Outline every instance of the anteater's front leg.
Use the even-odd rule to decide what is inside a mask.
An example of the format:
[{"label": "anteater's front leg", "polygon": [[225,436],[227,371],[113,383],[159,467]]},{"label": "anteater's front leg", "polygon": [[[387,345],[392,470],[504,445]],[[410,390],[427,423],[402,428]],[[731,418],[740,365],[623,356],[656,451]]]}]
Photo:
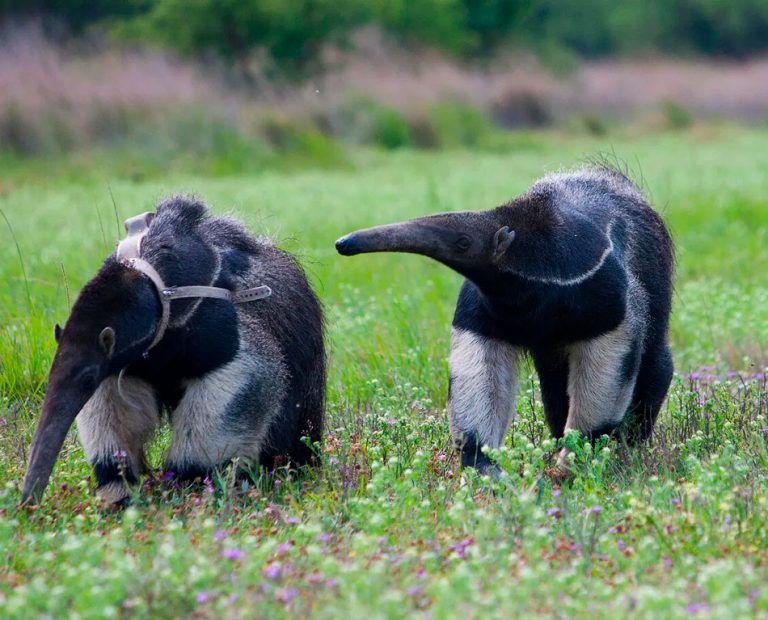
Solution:
[{"label": "anteater's front leg", "polygon": [[448,410],[452,435],[457,446],[461,451],[461,465],[476,467],[481,473],[487,470],[491,462],[481,451],[483,445],[496,449],[502,444],[511,416],[515,410],[517,361],[519,353],[518,349],[502,341],[488,338],[466,329],[454,327],[452,331],[451,355],[449,360],[450,378]]},{"label": "anteater's front leg", "polygon": [[94,469],[97,485],[97,494],[104,500],[111,503],[123,502],[129,494],[128,484],[135,484],[145,469],[144,447],[159,424],[159,404],[153,388],[147,383],[137,378],[125,377],[118,383],[117,377],[108,377],[99,387],[77,416],[78,431],[87,459]]}]

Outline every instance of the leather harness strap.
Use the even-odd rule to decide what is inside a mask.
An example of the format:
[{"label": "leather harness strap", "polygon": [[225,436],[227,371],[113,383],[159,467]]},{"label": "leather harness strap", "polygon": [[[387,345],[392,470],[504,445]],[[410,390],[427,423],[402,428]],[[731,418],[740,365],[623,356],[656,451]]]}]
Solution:
[{"label": "leather harness strap", "polygon": [[233,303],[245,303],[266,298],[272,294],[271,287],[264,285],[247,289],[233,290],[212,286],[197,285],[174,287],[167,287],[157,270],[147,261],[141,257],[142,242],[148,231],[155,214],[150,211],[124,221],[127,237],[119,243],[115,257],[124,265],[140,272],[149,278],[157,290],[161,304],[162,312],[160,320],[157,325],[152,343],[146,348],[146,353],[161,341],[170,322],[170,302],[175,299],[192,298],[211,298],[227,300]]}]

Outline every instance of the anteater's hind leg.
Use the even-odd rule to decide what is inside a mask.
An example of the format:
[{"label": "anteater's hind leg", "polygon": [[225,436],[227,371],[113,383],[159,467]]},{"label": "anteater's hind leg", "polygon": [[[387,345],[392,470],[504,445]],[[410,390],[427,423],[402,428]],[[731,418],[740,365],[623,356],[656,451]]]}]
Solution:
[{"label": "anteater's hind leg", "polygon": [[299,469],[303,466],[317,463],[315,445],[322,440],[325,396],[325,356],[320,346],[311,358],[309,364],[292,372],[281,415],[273,420],[270,426],[266,443],[260,457],[260,465],[267,470],[288,466],[292,469]]},{"label": "anteater's hind leg", "polygon": [[671,352],[667,344],[662,344],[645,352],[642,359],[635,387],[631,405],[632,419],[632,426],[627,429],[627,440],[631,443],[641,442],[649,438],[653,430],[657,417],[670,385],[673,373],[673,361]]},{"label": "anteater's hind leg", "polygon": [[452,334],[451,352],[449,361],[450,377],[448,410],[452,435],[457,446],[461,451],[461,462],[463,466],[472,466],[483,472],[487,470],[491,462],[481,451],[483,445],[496,449],[502,444],[511,416],[515,412],[517,362],[519,353],[517,348],[502,341],[487,338],[469,330],[454,327]]},{"label": "anteater's hind leg", "polygon": [[539,379],[546,421],[553,436],[557,438],[563,437],[569,409],[568,386],[568,357],[565,351],[559,349],[531,350],[531,354]]},{"label": "anteater's hind leg", "polygon": [[286,400],[281,416],[273,420],[263,449],[260,456],[260,465],[268,471],[288,466],[293,470],[315,463],[315,452],[313,446],[321,440],[322,431],[323,399],[312,396],[305,396],[300,399],[294,399],[289,396]]},{"label": "anteater's hind leg", "polygon": [[257,464],[265,441],[270,421],[279,414],[285,389],[282,366],[270,360],[270,355],[258,357],[246,347],[229,363],[199,379],[190,380],[185,387],[184,395],[171,416],[172,437],[164,468],[180,480],[191,480],[209,475],[212,470],[236,457],[244,457]]},{"label": "anteater's hind leg", "polygon": [[118,388],[118,377],[108,377],[100,386],[78,415],[77,420],[78,433],[87,459],[94,469],[99,497],[110,503],[119,503],[129,496],[128,484],[135,484],[145,469],[144,447],[159,424],[159,403],[155,393],[149,384],[137,378],[123,377]]},{"label": "anteater's hind leg", "polygon": [[[642,336],[629,315],[617,328],[596,338],[569,346],[569,372],[568,381],[569,409],[565,430],[576,429],[591,438],[612,433],[624,419],[630,405],[639,369]],[[560,465],[564,465],[565,451],[560,455]]]}]

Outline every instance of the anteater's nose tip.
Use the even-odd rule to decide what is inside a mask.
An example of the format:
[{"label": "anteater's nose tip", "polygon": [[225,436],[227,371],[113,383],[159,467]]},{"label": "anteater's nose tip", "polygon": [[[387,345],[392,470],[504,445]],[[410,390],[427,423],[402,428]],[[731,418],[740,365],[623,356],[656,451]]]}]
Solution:
[{"label": "anteater's nose tip", "polygon": [[354,245],[351,235],[347,235],[340,238],[335,242],[335,246],[338,252],[342,255],[350,255],[354,254]]}]

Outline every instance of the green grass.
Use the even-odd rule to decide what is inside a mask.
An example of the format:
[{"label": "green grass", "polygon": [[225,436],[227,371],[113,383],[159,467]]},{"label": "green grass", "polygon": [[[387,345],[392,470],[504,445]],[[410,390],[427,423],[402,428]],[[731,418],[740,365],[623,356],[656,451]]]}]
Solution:
[{"label": "green grass", "polygon": [[[364,151],[351,154],[351,168],[204,179],[175,172],[143,181],[110,174],[108,165],[94,159],[93,167],[15,162],[0,183],[0,206],[15,234],[0,220],[0,391],[0,480],[0,615],[7,617],[65,616],[324,617],[510,617],[537,613],[557,617],[768,617],[768,443],[768,387],[761,377],[768,355],[768,130],[698,129],[613,142],[541,134],[510,141],[507,152],[384,153]],[[322,470],[301,480],[265,476],[256,486],[231,488],[225,471],[206,488],[179,492],[149,481],[124,513],[109,512],[92,497],[90,473],[74,434],[67,440],[43,505],[37,511],[17,511],[18,489],[53,350],[52,323],[65,321],[70,301],[114,246],[124,218],[148,209],[167,192],[200,192],[218,213],[231,212],[299,254],[326,307],[330,356],[328,420]],[[449,440],[445,410],[449,325],[460,278],[421,257],[399,255],[337,257],[332,241],[354,228],[445,210],[490,208],[520,193],[544,172],[572,166],[601,151],[624,161],[670,224],[679,250],[672,342],[678,373],[652,445],[630,452],[613,443],[592,448],[576,439],[575,477],[561,486],[546,475],[554,446],[545,429],[535,378],[527,365],[520,379],[519,415],[498,458],[506,474],[493,483],[460,471]],[[161,434],[153,450],[156,464],[167,436]]]}]

